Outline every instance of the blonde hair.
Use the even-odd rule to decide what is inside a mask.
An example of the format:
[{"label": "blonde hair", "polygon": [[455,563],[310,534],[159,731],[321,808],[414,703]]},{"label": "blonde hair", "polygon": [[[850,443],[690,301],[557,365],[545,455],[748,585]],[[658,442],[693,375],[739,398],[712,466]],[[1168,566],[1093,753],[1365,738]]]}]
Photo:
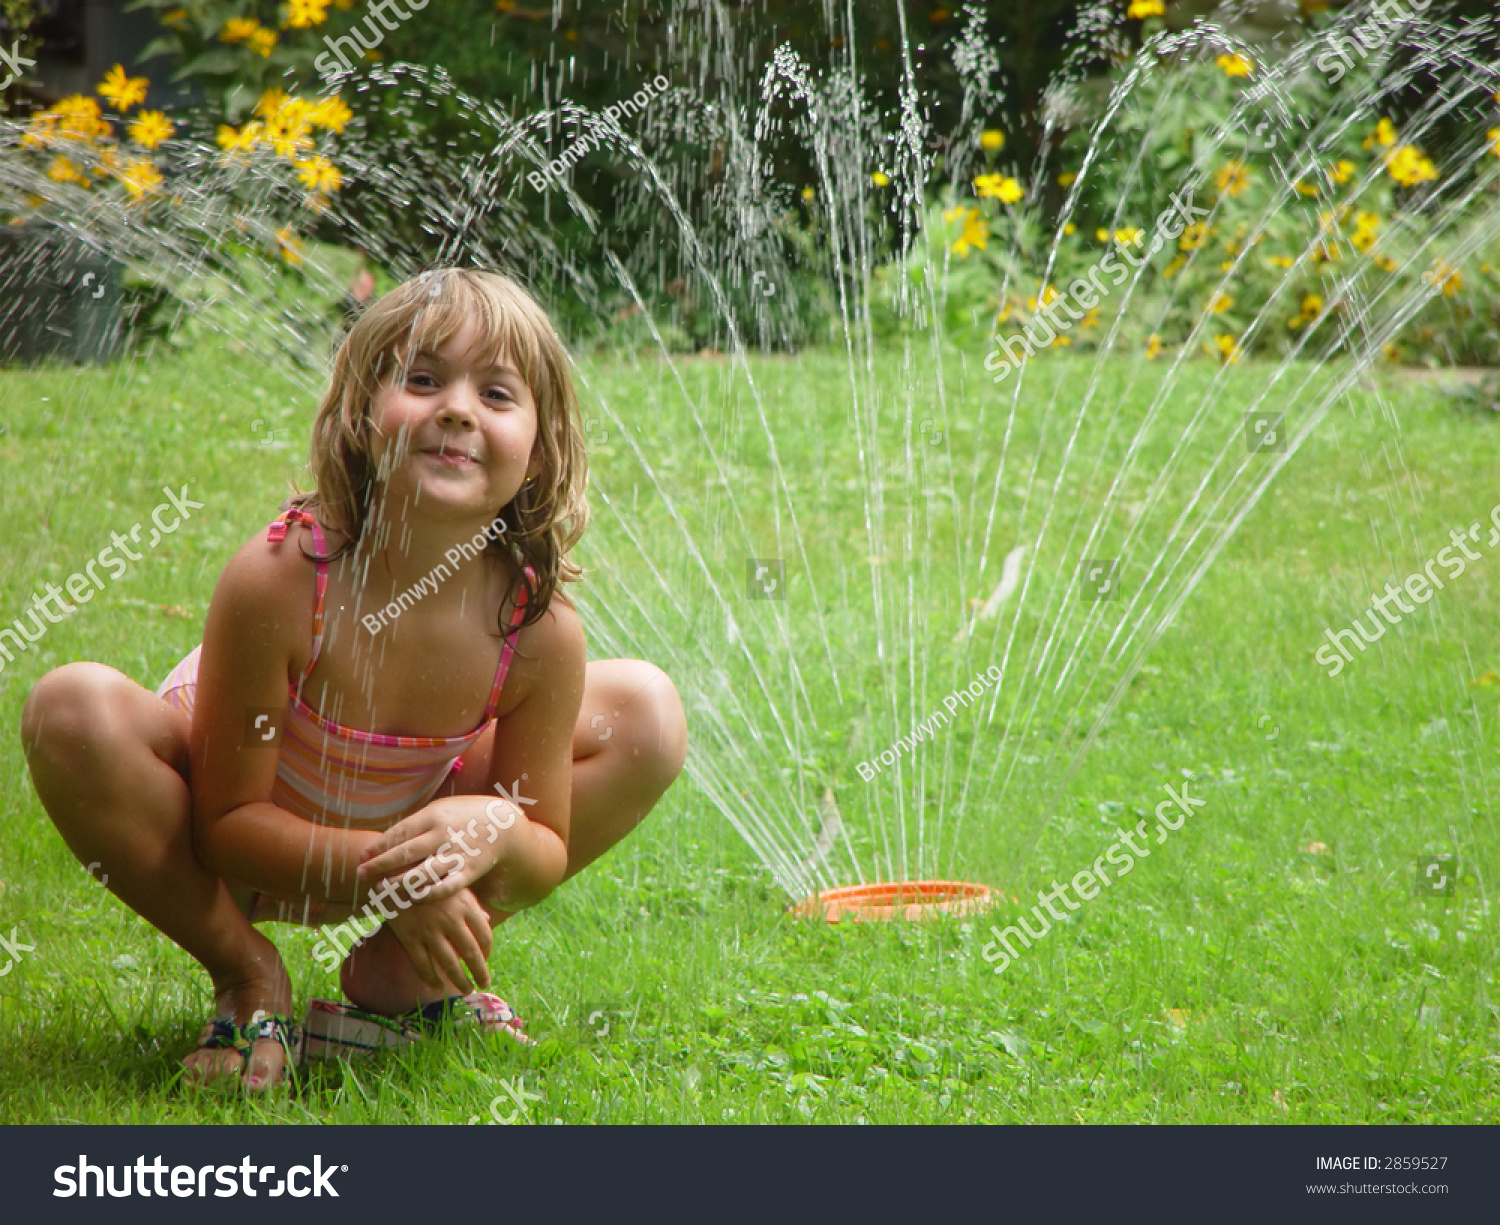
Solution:
[{"label": "blonde hair", "polygon": [[[449,267],[423,272],[374,303],[355,323],[335,356],[330,382],[313,424],[310,464],[316,490],[297,493],[283,505],[308,511],[348,538],[327,560],[340,556],[363,538],[372,509],[378,472],[371,454],[373,399],[385,383],[401,376],[403,367],[419,349],[434,351],[456,336],[469,320],[477,322],[484,351],[504,354],[520,373],[535,400],[541,469],[497,514],[505,530],[489,540],[487,550],[512,556],[528,597],[523,627],[541,618],[562,583],[578,580],[583,570],[566,556],[588,525],[587,467],[580,413],[565,351],[546,313],[519,284],[498,273]],[[529,565],[535,579],[524,576]]]}]

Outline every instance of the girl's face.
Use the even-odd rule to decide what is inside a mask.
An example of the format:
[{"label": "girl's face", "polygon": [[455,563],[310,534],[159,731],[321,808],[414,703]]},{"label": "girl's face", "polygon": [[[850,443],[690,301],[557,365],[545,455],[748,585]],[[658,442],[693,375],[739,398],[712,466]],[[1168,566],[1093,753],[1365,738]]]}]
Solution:
[{"label": "girl's face", "polygon": [[376,432],[374,458],[378,466],[389,456],[387,494],[393,506],[415,500],[424,510],[447,507],[467,518],[480,513],[491,517],[512,500],[525,480],[539,472],[541,461],[533,456],[537,433],[537,412],[532,392],[506,355],[480,352],[477,325],[470,320],[450,341],[435,350],[414,353],[403,383],[383,386],[370,408]]}]

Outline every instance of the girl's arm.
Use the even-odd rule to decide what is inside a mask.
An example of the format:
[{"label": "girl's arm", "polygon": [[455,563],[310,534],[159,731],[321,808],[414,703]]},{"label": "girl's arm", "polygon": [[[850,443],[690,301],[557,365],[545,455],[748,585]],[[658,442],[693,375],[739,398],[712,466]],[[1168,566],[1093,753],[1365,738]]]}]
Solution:
[{"label": "girl's arm", "polygon": [[280,898],[309,897],[312,901],[361,904],[368,899],[355,876],[361,852],[378,835],[317,825],[270,802],[288,703],[289,678],[295,661],[309,655],[316,571],[300,553],[295,532],[274,548],[260,532],[231,559],[216,586],[205,626],[192,724],[190,777],[195,848],[206,867],[225,879]]},{"label": "girl's arm", "polygon": [[[539,903],[560,883],[566,872],[573,761],[572,740],[582,702],[585,668],[585,646],[579,615],[565,600],[555,599],[544,618],[519,635],[518,656],[525,655],[525,666],[511,673],[522,688],[516,704],[496,720],[491,761],[491,790],[485,794],[440,797],[387,831],[365,851],[363,878],[371,884],[410,875],[403,883],[414,897],[443,898],[467,886],[491,908],[512,911]],[[428,889],[423,880],[442,882]]]}]

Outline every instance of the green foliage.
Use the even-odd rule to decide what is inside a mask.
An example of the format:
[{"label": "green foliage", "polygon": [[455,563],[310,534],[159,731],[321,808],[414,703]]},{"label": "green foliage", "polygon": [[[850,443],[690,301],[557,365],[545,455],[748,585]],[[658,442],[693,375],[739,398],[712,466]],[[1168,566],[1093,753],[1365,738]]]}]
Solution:
[{"label": "green foliage", "polygon": [[323,35],[344,32],[353,20],[342,11],[350,6],[342,0],[335,7],[332,0],[294,0],[289,4],[269,3],[265,0],[132,0],[129,10],[150,9],[160,12],[163,33],[142,52],[143,60],[164,54],[179,61],[173,80],[193,79],[208,95],[211,110],[232,124],[239,121],[268,87],[285,87],[287,80],[307,82],[313,77],[315,57],[324,50]]},{"label": "green foliage", "polygon": [[[1033,203],[1050,185],[1029,182],[1024,205],[941,193],[928,211],[929,245],[906,260],[906,278],[921,278],[935,260],[944,263],[942,287],[949,324],[972,336],[1014,335],[1036,318],[1038,297],[1049,302],[1139,231],[1150,267],[1127,301],[1122,287],[1054,343],[1092,349],[1103,343],[1119,312],[1121,343],[1151,351],[1188,342],[1225,361],[1251,354],[1284,357],[1315,331],[1307,352],[1328,355],[1382,347],[1387,360],[1441,364],[1500,363],[1500,240],[1480,232],[1493,189],[1459,202],[1472,183],[1493,183],[1500,153],[1500,112],[1491,101],[1487,118],[1441,169],[1387,117],[1354,118],[1309,152],[1314,138],[1257,95],[1243,97],[1265,65],[1239,76],[1239,66],[1224,57],[1149,65],[1101,132],[1081,123],[1066,137],[1056,181],[1068,194],[1056,214],[1046,217]],[[1340,90],[1310,71],[1295,78],[1287,101],[1290,115],[1336,115],[1373,82],[1364,68]],[[1368,304],[1415,297],[1431,287],[1442,290],[1408,319],[1394,338],[1377,338]],[[1160,217],[1186,190],[1211,216],[1152,251]],[[984,233],[984,245],[963,242],[966,220],[967,209]]]}]

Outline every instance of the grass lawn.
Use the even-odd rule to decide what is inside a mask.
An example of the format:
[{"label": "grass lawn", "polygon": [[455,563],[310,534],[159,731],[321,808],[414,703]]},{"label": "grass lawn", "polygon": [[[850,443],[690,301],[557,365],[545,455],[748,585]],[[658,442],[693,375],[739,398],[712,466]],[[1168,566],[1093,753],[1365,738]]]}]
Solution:
[{"label": "grass lawn", "polygon": [[[1487,555],[1333,679],[1311,658],[1326,626],[1347,626],[1388,578],[1400,583],[1500,500],[1500,429],[1455,408],[1429,384],[1385,375],[1339,404],[1257,505],[1160,642],[1060,803],[1033,812],[1043,784],[1018,777],[1001,803],[944,771],[933,808],[965,812],[930,863],[1024,899],[1102,856],[1120,824],[1148,816],[1170,781],[1207,800],[1177,832],[997,977],[981,955],[989,920],[835,926],[786,916],[784,894],[709,796],[682,779],[635,837],[496,937],[494,981],[542,1043],[530,1051],[472,1037],[354,1066],[311,1065],[297,1088],[266,1101],[180,1087],[174,1073],[212,1006],[205,974],[92,880],[55,835],[28,782],[16,729],[27,688],[52,665],[101,659],[151,687],[197,642],[215,578],[231,552],[272,517],[303,452],[310,409],[305,383],[221,344],[102,371],[0,371],[0,625],[48,581],[60,582],[185,483],[206,507],[0,674],[0,930],[34,946],[0,980],[0,1122],[459,1122],[486,1117],[505,1080],[528,1091],[527,1122],[1488,1122],[1500,1118],[1500,988],[1487,890],[1499,867],[1490,780],[1496,721],[1498,559]],[[700,580],[620,430],[626,422],[656,474],[684,495],[691,529],[725,583],[744,583],[734,510],[714,489],[764,479],[765,503],[741,497],[747,536],[790,548],[797,538],[775,511],[776,472],[751,425],[766,412],[811,558],[787,569],[807,711],[817,716],[858,863],[879,861],[888,789],[856,778],[851,763],[890,743],[877,717],[850,741],[854,709],[882,712],[875,642],[900,643],[903,626],[872,630],[860,609],[898,610],[909,566],[941,600],[959,604],[943,534],[971,549],[990,502],[975,476],[998,450],[1007,422],[975,357],[944,356],[941,420],[951,437],[912,462],[951,496],[866,533],[860,451],[847,425],[848,371],[840,354],[752,360],[758,406],[718,361],[640,364],[584,364],[594,454],[604,500],[585,559],[600,568],[589,602],[592,656],[631,646],[669,668],[687,697],[696,753],[727,789],[773,797],[808,786],[751,694],[746,716],[768,736],[748,773],[729,768],[732,740],[712,719],[712,669],[673,668],[672,645],[693,638],[710,664],[721,650],[736,695],[758,678],[719,616],[697,621]],[[644,635],[605,614],[647,557],[684,590],[685,607]],[[1092,367],[1068,357],[1040,363],[1012,447],[1023,462],[1055,445],[1034,408],[1052,387],[1066,406]],[[271,925],[299,993],[337,996],[336,982],[312,960],[313,932]],[[927,709],[972,664],[929,619]],[[1419,856],[1456,852],[1460,869],[1452,895],[1417,894]],[[963,765],[992,733],[959,720],[929,760]],[[868,383],[901,389],[931,379],[896,351],[878,354]],[[753,604],[733,631],[769,662],[779,623]],[[1233,420],[1267,371],[1247,363],[1219,411]],[[986,580],[994,583],[1012,509],[1008,480]],[[1088,439],[1109,473],[1120,440]],[[1183,384],[1203,386],[1215,367],[1195,362]],[[799,605],[805,572],[822,602]],[[701,439],[725,442],[716,469]],[[622,561],[628,526],[643,544]],[[820,656],[842,669],[836,693]]]}]

